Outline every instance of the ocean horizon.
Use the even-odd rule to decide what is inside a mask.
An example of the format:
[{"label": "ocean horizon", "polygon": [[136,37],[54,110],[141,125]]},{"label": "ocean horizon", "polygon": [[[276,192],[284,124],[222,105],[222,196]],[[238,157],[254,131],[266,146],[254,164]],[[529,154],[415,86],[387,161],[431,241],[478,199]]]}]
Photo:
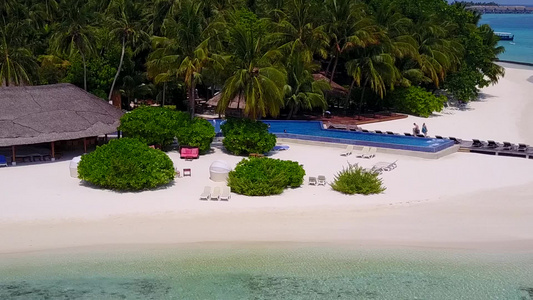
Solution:
[{"label": "ocean horizon", "polygon": [[47,252],[4,256],[0,263],[0,299],[246,299],[470,299],[514,299],[521,300],[533,298],[533,259],[530,254],[483,254],[466,251],[420,250],[405,249],[389,250],[366,249],[308,244],[293,244],[282,246],[278,244],[254,245],[233,244],[220,247],[209,245],[133,247],[120,250],[75,249]]}]

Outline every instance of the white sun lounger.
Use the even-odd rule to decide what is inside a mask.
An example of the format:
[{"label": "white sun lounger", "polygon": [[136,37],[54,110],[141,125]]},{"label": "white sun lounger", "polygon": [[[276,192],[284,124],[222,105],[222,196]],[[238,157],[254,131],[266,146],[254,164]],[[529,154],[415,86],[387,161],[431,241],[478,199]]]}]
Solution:
[{"label": "white sun lounger", "polygon": [[309,185],[317,185],[317,178],[315,177],[309,177]]},{"label": "white sun lounger", "polygon": [[231,195],[231,188],[227,186],[222,188],[222,192],[219,198],[222,202],[222,200],[227,201],[230,199]]},{"label": "white sun lounger", "polygon": [[200,196],[200,200],[209,200],[210,198],[211,192],[211,188],[209,186],[205,186],[204,189],[203,193]]},{"label": "white sun lounger", "polygon": [[210,199],[213,200],[218,201],[220,197],[220,193],[221,193],[220,187],[215,187],[212,194],[211,193]]},{"label": "white sun lounger", "polygon": [[361,158],[362,158],[369,153],[370,149],[370,148],[365,146],[365,147],[362,148],[362,150],[360,150],[356,156],[356,157]]},{"label": "white sun lounger", "polygon": [[368,153],[362,155],[363,158],[371,158],[375,157],[375,155],[377,152],[377,148],[375,147],[370,147],[369,151],[368,152]]},{"label": "white sun lounger", "polygon": [[318,185],[326,185],[326,180],[325,176],[321,175],[319,175],[318,178]]},{"label": "white sun lounger", "polygon": [[396,168],[397,166],[396,161],[397,163],[397,160],[391,163],[389,162],[379,162],[374,165],[370,170],[371,171],[379,173],[381,173],[384,171],[390,171]]},{"label": "white sun lounger", "polygon": [[353,145],[348,145],[345,150],[341,153],[341,156],[347,156],[352,154],[353,149]]}]

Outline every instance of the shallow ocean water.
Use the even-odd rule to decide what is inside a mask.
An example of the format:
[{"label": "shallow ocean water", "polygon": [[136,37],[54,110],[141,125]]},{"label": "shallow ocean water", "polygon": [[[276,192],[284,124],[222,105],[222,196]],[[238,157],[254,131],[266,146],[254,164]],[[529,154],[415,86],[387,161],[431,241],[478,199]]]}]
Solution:
[{"label": "shallow ocean water", "polygon": [[353,248],[329,248],[321,246],[293,245],[286,247],[264,245],[258,246],[227,245],[222,247],[172,247],[130,250],[87,251],[38,253],[19,255],[0,255],[0,299],[533,299],[533,256],[529,254],[504,255],[457,252],[406,250],[364,250]]},{"label": "shallow ocean water", "polygon": [[494,31],[501,32],[508,32],[515,35],[514,41],[500,41],[499,45],[505,46],[506,52],[500,55],[499,59],[518,62],[533,63],[533,14],[483,14],[480,24],[488,24],[492,27]]}]

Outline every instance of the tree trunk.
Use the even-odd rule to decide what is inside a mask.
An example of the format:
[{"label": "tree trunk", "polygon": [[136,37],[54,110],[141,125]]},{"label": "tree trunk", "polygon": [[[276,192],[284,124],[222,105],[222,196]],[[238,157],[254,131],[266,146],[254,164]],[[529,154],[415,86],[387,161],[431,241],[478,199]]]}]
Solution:
[{"label": "tree trunk", "polygon": [[164,107],[165,103],[166,89],[166,82],[164,82],[163,86],[163,90],[162,105],[160,106]]},{"label": "tree trunk", "polygon": [[126,40],[124,36],[122,39],[122,50],[119,65],[116,73],[109,93],[108,100],[111,100],[112,95],[115,85],[120,73],[123,62],[125,51],[125,44]]},{"label": "tree trunk", "polygon": [[191,116],[191,121],[194,117],[195,109],[195,88],[194,79],[191,78],[190,80],[189,91],[189,112]]},{"label": "tree trunk", "polygon": [[347,112],[347,108],[349,105],[349,103],[353,87],[355,83],[355,79],[353,79],[351,84],[350,87],[349,92],[346,98],[345,105],[345,113]]},{"label": "tree trunk", "polygon": [[336,70],[336,69],[338,62],[339,54],[338,52],[335,58],[335,61],[332,72],[330,78],[329,83],[330,81],[330,85],[333,80]]},{"label": "tree trunk", "polygon": [[84,70],[84,90],[87,91],[87,75],[86,68],[87,70],[86,65],[85,56],[81,51],[80,53],[82,57],[82,59]]},{"label": "tree trunk", "polygon": [[291,105],[291,107],[289,113],[287,117],[287,120],[290,120],[292,117],[294,110],[294,105]]},{"label": "tree trunk", "polygon": [[363,106],[364,94],[365,90],[367,83],[368,85],[369,78],[367,78],[364,83],[361,95],[361,98],[359,106],[359,110],[361,113],[362,104]]},{"label": "tree trunk", "polygon": [[330,57],[332,58],[330,59],[325,72],[325,76],[329,76],[329,70],[334,59],[334,57]]}]

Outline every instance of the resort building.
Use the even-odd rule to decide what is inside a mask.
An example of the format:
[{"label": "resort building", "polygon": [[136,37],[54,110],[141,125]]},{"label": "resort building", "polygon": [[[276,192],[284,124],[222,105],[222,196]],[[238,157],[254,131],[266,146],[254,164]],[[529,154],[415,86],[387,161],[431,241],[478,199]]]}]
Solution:
[{"label": "resort building", "polygon": [[116,132],[122,112],[105,101],[71,84],[56,84],[52,85],[0,87],[0,155],[3,155],[14,164],[18,162],[53,159],[59,156],[62,149],[78,149],[87,152],[88,147],[95,144],[98,136]]}]

